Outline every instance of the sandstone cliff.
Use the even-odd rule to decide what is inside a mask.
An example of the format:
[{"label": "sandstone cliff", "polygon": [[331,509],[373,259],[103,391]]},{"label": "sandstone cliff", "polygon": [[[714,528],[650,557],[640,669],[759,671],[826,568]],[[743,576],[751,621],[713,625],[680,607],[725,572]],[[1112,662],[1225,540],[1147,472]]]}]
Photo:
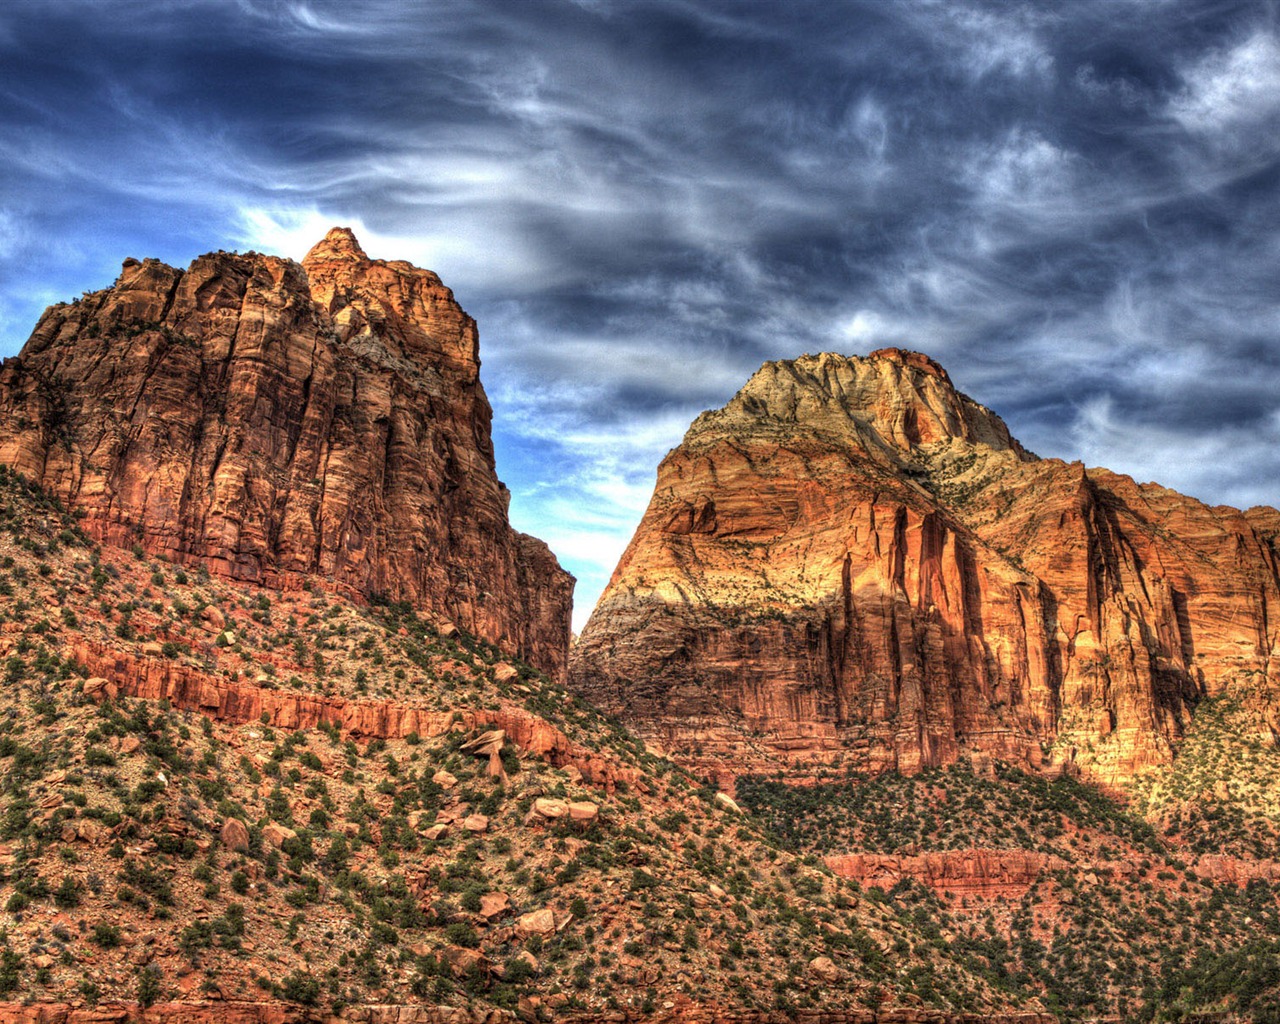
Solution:
[{"label": "sandstone cliff", "polygon": [[[639,773],[574,743],[559,729],[535,714],[510,706],[474,710],[436,709],[424,705],[382,700],[358,700],[309,692],[289,692],[250,683],[221,679],[205,671],[161,657],[138,655],[116,646],[84,640],[67,646],[67,656],[91,674],[84,684],[84,695],[95,700],[126,698],[167,701],[170,706],[235,725],[259,723],[291,732],[331,725],[343,739],[382,740],[412,736],[431,738],[462,730],[497,730],[521,751],[558,767],[573,767],[585,781],[613,791],[619,782],[643,788]],[[0,654],[8,656],[13,648],[8,637],[0,635]]]},{"label": "sandstone cliff", "polygon": [[862,886],[877,886],[887,892],[904,878],[914,878],[934,891],[984,899],[1019,900],[1043,873],[1068,869],[1072,865],[1060,858],[1034,851],[972,849],[957,851],[936,851],[910,856],[859,853],[827,856],[823,861],[838,876],[857,880]]},{"label": "sandstone cliff", "polygon": [[980,752],[1040,769],[1079,770],[1099,781],[1123,786],[1145,767],[1166,762],[1200,699],[1242,679],[1260,690],[1280,686],[1280,580],[1275,509],[1212,508],[1156,485],[1027,453],[995,414],[956,391],[942,367],[919,354],[887,349],[862,359],[827,354],[765,365],[723,409],[701,415],[661,465],[652,502],[573,652],[572,685],[608,710],[623,714],[647,736],[727,781],[740,772],[827,761],[911,772]]},{"label": "sandstone cliff", "polygon": [[399,261],[370,260],[348,229],[333,229],[301,263],[252,253],[202,255],[185,272],[152,260],[127,260],[113,287],[47,310],[23,350],[0,369],[0,463],[8,464],[85,513],[84,528],[98,540],[208,567],[229,578],[277,587],[313,574],[358,594],[407,600],[522,655],[554,676],[565,670],[573,582],[543,543],[511,530],[507,517],[508,493],[495,474],[489,405],[480,382],[477,328],[435,274]]}]

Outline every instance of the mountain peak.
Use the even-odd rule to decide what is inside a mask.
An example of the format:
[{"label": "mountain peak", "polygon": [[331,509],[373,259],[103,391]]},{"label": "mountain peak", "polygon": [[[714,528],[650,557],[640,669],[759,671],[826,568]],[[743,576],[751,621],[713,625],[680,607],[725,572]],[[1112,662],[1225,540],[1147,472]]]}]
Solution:
[{"label": "mountain peak", "polygon": [[[83,514],[82,528],[93,537],[210,570],[232,580],[281,589],[314,574],[353,594],[386,594],[559,674],[567,659],[572,581],[544,545],[513,530],[494,465],[490,406],[480,383],[477,327],[431,271],[368,259],[349,228],[337,227],[312,249],[303,265],[260,254],[212,253],[182,271],[151,260],[128,264],[117,285],[46,313],[16,362],[0,375],[0,461],[52,490]],[[66,398],[66,442],[50,460],[47,388]],[[180,334],[184,358],[163,358]],[[103,430],[123,440],[106,455]]]},{"label": "mountain peak", "polygon": [[845,437],[858,447],[886,451],[908,451],[925,444],[956,439],[1002,451],[1011,449],[1021,458],[1031,458],[1010,434],[1000,417],[958,391],[943,367],[923,353],[888,347],[862,357],[827,352],[764,364],[723,409],[704,414],[692,426],[690,435],[717,436],[726,432],[739,436],[745,431],[796,433],[818,432]]},{"label": "mountain peak", "polygon": [[310,249],[303,261],[304,266],[316,261],[338,259],[350,259],[365,260],[369,258],[361,246],[351,228],[342,226],[335,226],[328,231],[325,236]]}]

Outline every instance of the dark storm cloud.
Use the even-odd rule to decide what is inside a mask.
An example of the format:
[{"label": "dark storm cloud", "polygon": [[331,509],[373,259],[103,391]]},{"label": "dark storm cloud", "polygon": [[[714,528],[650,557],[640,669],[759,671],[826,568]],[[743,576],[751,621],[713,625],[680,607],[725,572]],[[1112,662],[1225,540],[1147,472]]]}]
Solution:
[{"label": "dark storm cloud", "polygon": [[545,538],[583,578],[579,603],[589,607],[646,502],[656,462],[700,409],[723,403],[762,361],[825,349],[859,352],[897,343],[933,353],[967,392],[1001,412],[1031,448],[1164,481],[1212,502],[1275,502],[1280,468],[1280,302],[1280,32],[1275,5],[1251,2],[887,3],[594,2],[215,3],[29,3],[0,9],[0,349],[15,352],[44,304],[111,281],[123,255],[156,255],[179,264],[212,247],[252,247],[298,257],[331,223],[352,223],[373,255],[408,258],[437,270],[479,322],[500,461],[518,523]]}]

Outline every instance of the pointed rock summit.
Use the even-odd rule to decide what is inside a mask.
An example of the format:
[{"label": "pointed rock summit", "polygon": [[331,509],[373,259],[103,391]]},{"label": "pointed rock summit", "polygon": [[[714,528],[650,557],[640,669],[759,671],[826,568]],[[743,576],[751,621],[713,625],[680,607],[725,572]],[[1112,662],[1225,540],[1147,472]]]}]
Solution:
[{"label": "pointed rock summit", "polygon": [[512,530],[507,517],[508,492],[495,475],[490,407],[480,382],[477,327],[436,275],[402,261],[370,260],[348,228],[334,228],[310,252],[303,263],[257,254],[215,253],[197,258],[185,272],[155,260],[127,261],[113,287],[47,309],[20,355],[0,369],[0,459],[79,510],[92,537],[265,586],[289,587],[314,578],[342,591],[405,601],[561,676],[566,664],[573,581],[542,542]]},{"label": "pointed rock summit", "polygon": [[1150,766],[1168,762],[1200,699],[1234,688],[1280,696],[1280,512],[1213,508],[1155,485],[1027,453],[994,413],[958,392],[941,366],[920,353],[886,348],[863,358],[824,354],[765,364],[724,408],[702,414],[662,463],[648,509],[573,651],[572,686],[676,755],[729,785],[738,773],[785,771],[808,777],[822,765],[911,772],[969,757],[1002,759],[1034,770],[1079,772],[1106,783],[1125,786]]},{"label": "pointed rock summit", "polygon": [[347,259],[368,260],[368,257],[358,241],[353,231],[348,227],[332,227],[325,236],[310,249],[303,261],[304,267],[316,262],[337,259]]}]

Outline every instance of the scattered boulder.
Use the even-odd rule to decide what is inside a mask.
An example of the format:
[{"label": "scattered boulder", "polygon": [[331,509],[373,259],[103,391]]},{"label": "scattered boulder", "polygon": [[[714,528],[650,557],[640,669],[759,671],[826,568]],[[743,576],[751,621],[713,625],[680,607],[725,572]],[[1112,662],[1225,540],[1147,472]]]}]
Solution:
[{"label": "scattered boulder", "polygon": [[483,894],[480,900],[480,913],[484,918],[489,919],[501,916],[511,910],[511,901],[506,893],[496,891]]},{"label": "scattered boulder", "polygon": [[835,984],[840,978],[840,971],[829,957],[823,956],[818,956],[809,961],[809,969],[823,984]]},{"label": "scattered boulder", "polygon": [[549,820],[559,819],[569,813],[569,806],[567,802],[560,799],[541,797],[535,800],[532,808],[535,814]]},{"label": "scattered boulder", "polygon": [[77,840],[95,845],[103,842],[108,832],[106,827],[90,819],[81,818],[73,822]]},{"label": "scattered boulder", "polygon": [[285,842],[296,838],[297,834],[294,830],[275,822],[270,822],[262,829],[263,839],[266,844],[277,849],[281,848]]},{"label": "scattered boulder", "polygon": [[457,946],[447,946],[443,951],[443,957],[456,977],[463,978],[470,976],[477,967],[488,969],[489,965],[485,956],[478,950]]},{"label": "scattered boulder", "polygon": [[220,834],[221,843],[224,849],[235,852],[247,853],[249,849],[250,836],[247,828],[243,822],[235,818],[229,818],[224,821]]},{"label": "scattered boulder", "polygon": [[535,935],[546,937],[556,934],[557,926],[554,914],[550,908],[544,908],[525,914],[518,918],[515,923],[515,935],[521,942]]},{"label": "scattered boulder", "polygon": [[509,682],[519,676],[519,671],[513,666],[505,662],[501,662],[496,665],[494,669],[494,677],[497,683],[502,683]]},{"label": "scattered boulder", "polygon": [[437,812],[436,822],[440,824],[450,824],[462,821],[470,814],[470,805],[466,803],[460,803],[452,807],[447,807]]},{"label": "scattered boulder", "polygon": [[458,781],[457,777],[447,771],[442,769],[435,772],[432,777],[432,781],[446,790],[451,789],[456,786]]},{"label": "scattered boulder", "polygon": [[727,793],[721,792],[717,792],[715,796],[715,803],[724,809],[737,813],[742,813],[740,808],[732,798]]},{"label": "scattered boulder", "polygon": [[465,818],[462,823],[462,827],[468,831],[477,834],[483,833],[487,831],[490,823],[488,817],[482,814],[476,813]]},{"label": "scattered boulder", "polygon": [[85,696],[95,700],[114,699],[118,694],[118,689],[115,684],[102,677],[90,677],[83,683],[83,692]]},{"label": "scattered boulder", "polygon": [[532,953],[527,950],[522,950],[516,955],[515,959],[520,960],[528,964],[532,971],[536,974],[540,972],[540,962]]},{"label": "scattered boulder", "polygon": [[598,816],[599,810],[596,804],[588,801],[581,801],[568,803],[568,812],[571,820],[578,823],[587,824],[595,821]]},{"label": "scattered boulder", "polygon": [[425,830],[423,834],[424,839],[430,842],[436,842],[447,832],[448,824],[436,824]]}]

